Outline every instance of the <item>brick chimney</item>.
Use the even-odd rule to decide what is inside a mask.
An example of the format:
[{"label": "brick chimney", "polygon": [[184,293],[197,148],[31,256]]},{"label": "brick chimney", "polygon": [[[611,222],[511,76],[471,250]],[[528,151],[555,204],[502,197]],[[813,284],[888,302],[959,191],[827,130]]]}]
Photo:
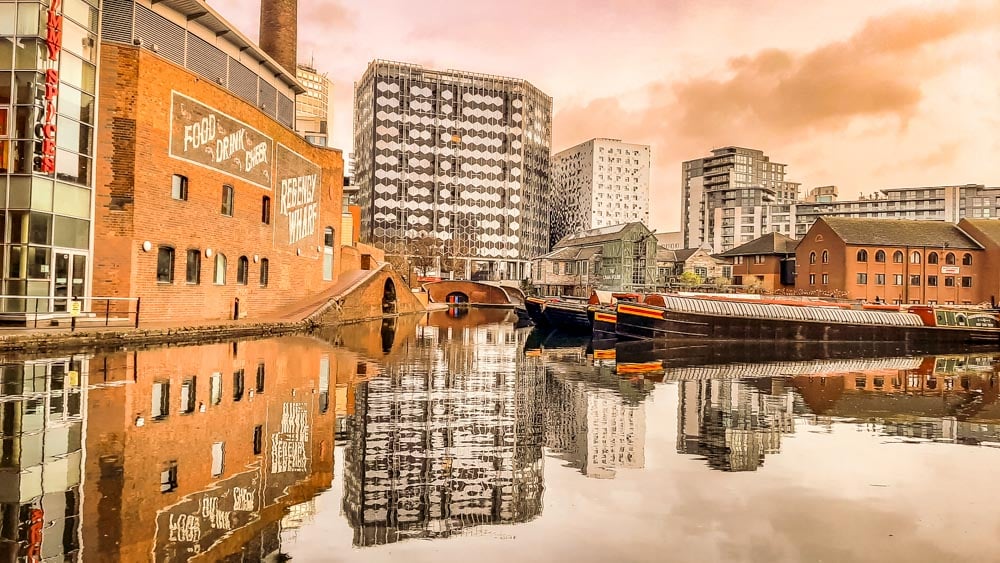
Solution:
[{"label": "brick chimney", "polygon": [[261,0],[259,43],[261,48],[294,76],[296,72],[297,60],[297,0]]}]

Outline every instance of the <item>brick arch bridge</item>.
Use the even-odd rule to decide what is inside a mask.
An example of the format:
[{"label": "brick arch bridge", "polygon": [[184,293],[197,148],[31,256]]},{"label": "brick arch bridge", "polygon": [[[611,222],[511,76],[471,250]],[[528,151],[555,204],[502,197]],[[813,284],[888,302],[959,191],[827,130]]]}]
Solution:
[{"label": "brick arch bridge", "polygon": [[519,289],[503,287],[482,282],[468,281],[457,281],[446,280],[428,283],[423,286],[428,295],[429,301],[437,303],[460,303],[476,305],[511,306],[524,300]]}]

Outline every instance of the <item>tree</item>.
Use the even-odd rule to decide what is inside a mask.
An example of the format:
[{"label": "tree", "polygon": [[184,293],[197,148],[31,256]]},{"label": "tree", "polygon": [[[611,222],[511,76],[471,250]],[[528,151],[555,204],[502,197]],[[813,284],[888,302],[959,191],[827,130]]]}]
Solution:
[{"label": "tree", "polygon": [[405,256],[399,255],[386,255],[386,260],[392,267],[396,271],[406,280],[408,285],[413,285],[410,279],[411,267],[409,260]]},{"label": "tree", "polygon": [[408,254],[412,255],[411,262],[415,269],[419,272],[422,277],[426,277],[429,271],[439,265],[439,263],[444,256],[444,246],[443,241],[433,236],[428,235],[421,238],[417,239],[411,243]]},{"label": "tree", "polygon": [[679,276],[678,280],[682,285],[690,287],[702,284],[704,280],[700,275],[694,272],[689,270],[684,272]]}]

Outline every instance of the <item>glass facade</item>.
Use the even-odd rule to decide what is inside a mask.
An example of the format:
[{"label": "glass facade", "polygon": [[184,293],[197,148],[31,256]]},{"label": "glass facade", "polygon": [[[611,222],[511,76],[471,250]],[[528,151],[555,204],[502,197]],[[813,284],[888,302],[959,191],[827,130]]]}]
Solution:
[{"label": "glass facade", "polygon": [[0,305],[4,312],[67,311],[68,301],[31,300],[22,297],[71,297],[88,295],[92,204],[98,15],[97,0],[0,1],[0,207],[0,232],[4,238],[0,254],[3,278],[2,293],[7,296]]}]

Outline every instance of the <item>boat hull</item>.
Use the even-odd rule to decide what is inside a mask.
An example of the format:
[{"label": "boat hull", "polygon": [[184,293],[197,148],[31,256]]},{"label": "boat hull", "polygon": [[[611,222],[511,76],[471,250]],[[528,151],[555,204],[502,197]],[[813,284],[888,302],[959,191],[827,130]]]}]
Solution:
[{"label": "boat hull", "polygon": [[543,311],[549,325],[558,330],[571,333],[591,333],[592,327],[586,305],[581,305],[569,304],[558,302],[547,302]]},{"label": "boat hull", "polygon": [[548,321],[544,314],[545,303],[543,300],[532,298],[527,298],[524,303],[527,314],[534,323],[539,326],[548,326]]},{"label": "boat hull", "polygon": [[605,340],[613,340],[617,339],[616,324],[617,326],[617,314],[614,308],[602,306],[600,307],[591,307],[589,311],[592,323],[593,339],[602,341]]},{"label": "boat hull", "polygon": [[971,327],[896,326],[835,323],[819,321],[776,319],[726,316],[671,310],[653,306],[629,304],[618,306],[616,332],[622,338],[643,340],[682,339],[700,341],[759,341],[782,342],[878,342],[943,343],[1000,343],[1000,332],[996,329],[979,329]]}]

